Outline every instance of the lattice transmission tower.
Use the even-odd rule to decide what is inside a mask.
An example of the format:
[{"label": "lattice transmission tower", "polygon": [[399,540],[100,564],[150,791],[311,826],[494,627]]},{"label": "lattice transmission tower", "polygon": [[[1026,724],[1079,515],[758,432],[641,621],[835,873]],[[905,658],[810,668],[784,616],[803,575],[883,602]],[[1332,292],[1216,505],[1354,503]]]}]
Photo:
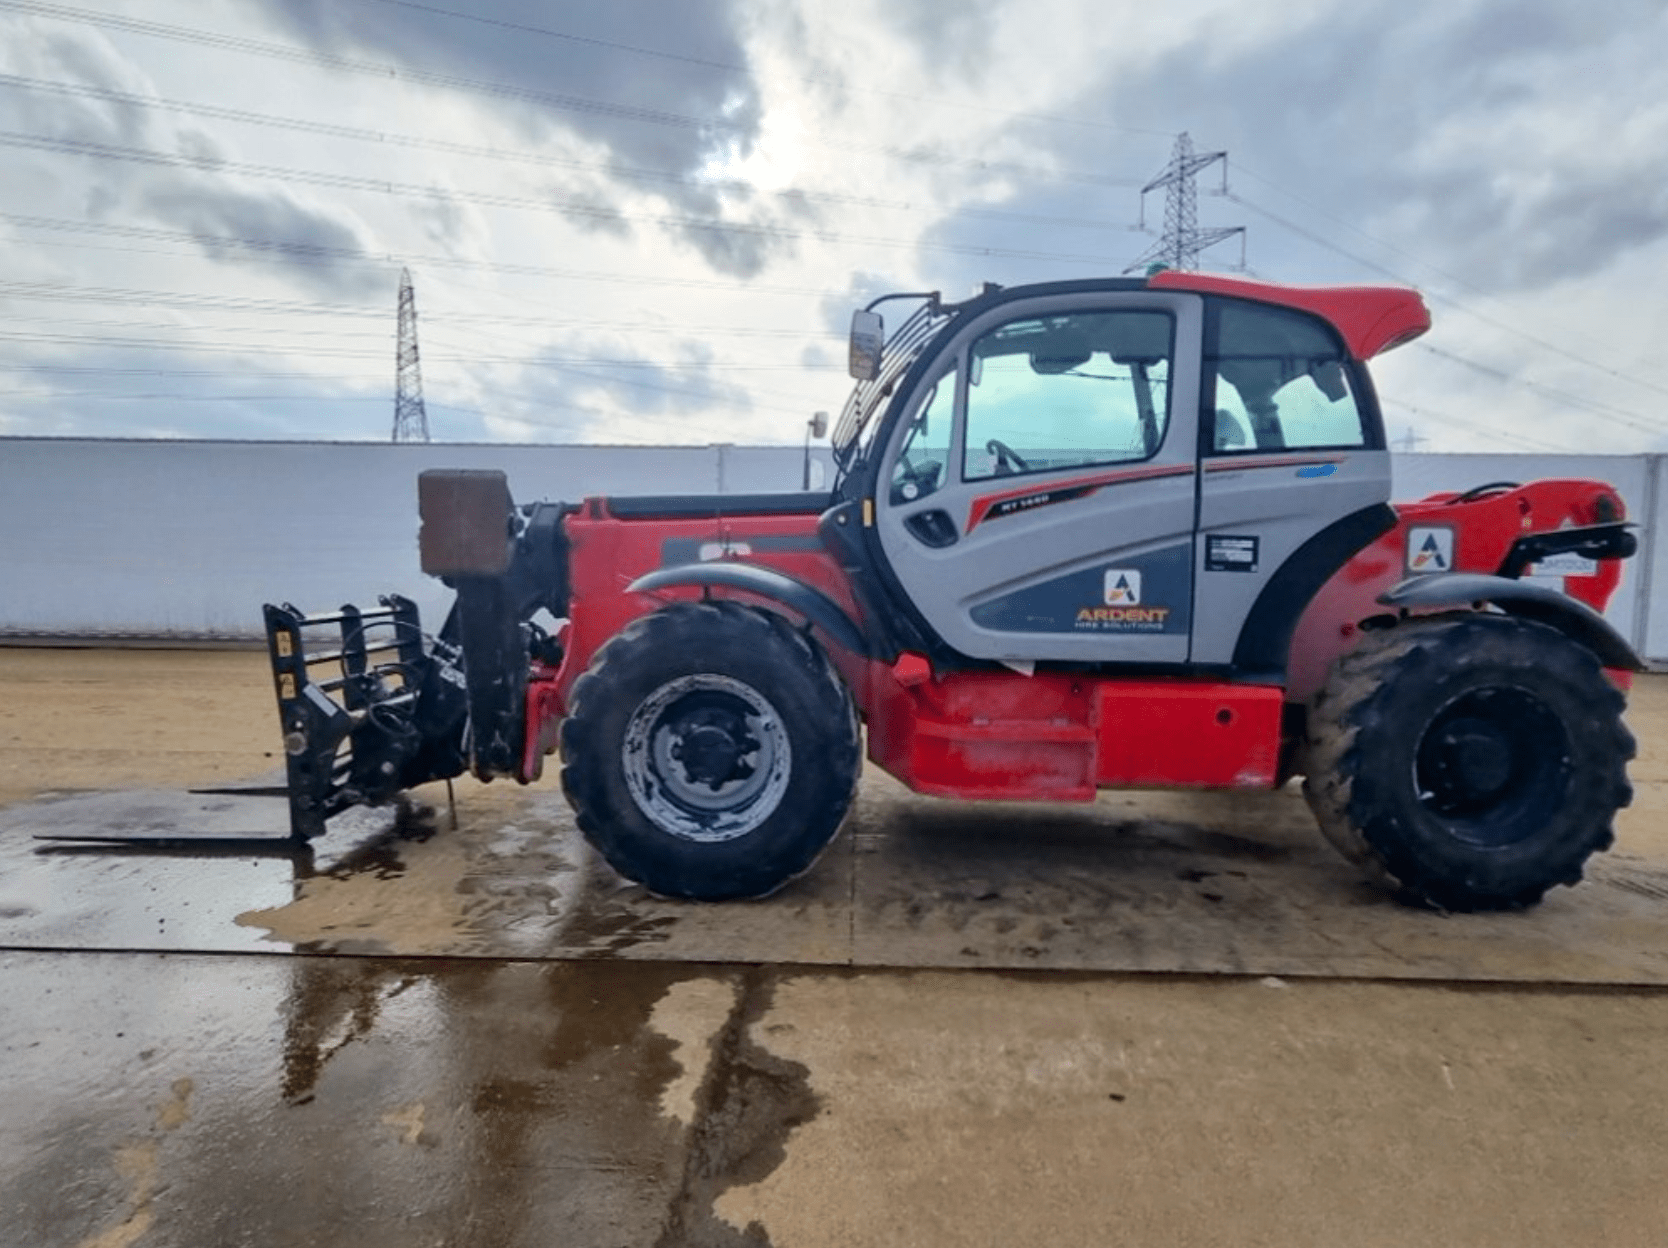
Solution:
[{"label": "lattice transmission tower", "polygon": [[1223,181],[1222,192],[1226,193],[1226,152],[1195,153],[1189,133],[1183,132],[1176,139],[1171,158],[1164,172],[1143,187],[1141,193],[1141,223],[1143,227],[1147,193],[1163,188],[1165,192],[1164,232],[1159,240],[1123,271],[1129,273],[1158,266],[1187,271],[1197,270],[1199,252],[1236,234],[1242,242],[1241,268],[1245,264],[1243,251],[1245,231],[1243,227],[1199,227],[1197,220],[1197,175],[1212,164],[1221,161]]},{"label": "lattice transmission tower", "polygon": [[408,269],[402,269],[398,300],[398,330],[396,360],[396,390],[392,442],[429,442],[429,433],[422,390],[417,333],[417,318],[411,276]]}]

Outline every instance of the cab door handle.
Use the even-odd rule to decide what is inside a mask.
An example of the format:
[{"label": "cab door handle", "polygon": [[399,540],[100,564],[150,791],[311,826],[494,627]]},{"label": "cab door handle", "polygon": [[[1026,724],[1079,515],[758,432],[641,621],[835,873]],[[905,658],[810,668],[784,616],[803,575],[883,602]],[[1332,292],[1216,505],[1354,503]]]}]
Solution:
[{"label": "cab door handle", "polygon": [[917,540],[930,547],[944,548],[955,544],[959,537],[954,522],[948,513],[940,508],[913,514],[905,520],[905,526]]}]

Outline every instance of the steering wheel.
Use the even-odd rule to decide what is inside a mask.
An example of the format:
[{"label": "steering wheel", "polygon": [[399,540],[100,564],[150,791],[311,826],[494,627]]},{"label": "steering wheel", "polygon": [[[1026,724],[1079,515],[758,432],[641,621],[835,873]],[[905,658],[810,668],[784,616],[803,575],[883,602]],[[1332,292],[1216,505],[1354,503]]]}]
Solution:
[{"label": "steering wheel", "polygon": [[993,438],[988,440],[985,447],[986,451],[996,457],[995,475],[1011,475],[1016,472],[1030,471],[1030,465],[1017,453],[1000,440]]}]

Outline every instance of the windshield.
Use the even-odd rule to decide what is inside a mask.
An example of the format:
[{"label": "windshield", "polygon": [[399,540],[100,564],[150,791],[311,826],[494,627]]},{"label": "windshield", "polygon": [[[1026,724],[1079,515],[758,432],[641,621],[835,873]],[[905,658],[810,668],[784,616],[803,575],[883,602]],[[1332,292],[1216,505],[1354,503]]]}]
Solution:
[{"label": "windshield", "polygon": [[841,476],[848,473],[860,457],[859,451],[867,442],[866,434],[872,434],[875,415],[891,396],[898,381],[950,316],[934,298],[925,303],[887,340],[879,373],[873,381],[858,382],[847,400],[830,440],[833,454]]}]

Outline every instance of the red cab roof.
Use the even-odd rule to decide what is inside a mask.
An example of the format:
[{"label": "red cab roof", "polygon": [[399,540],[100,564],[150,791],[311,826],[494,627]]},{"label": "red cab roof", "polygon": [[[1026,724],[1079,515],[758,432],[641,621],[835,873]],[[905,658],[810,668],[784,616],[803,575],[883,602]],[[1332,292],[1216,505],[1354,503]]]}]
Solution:
[{"label": "red cab roof", "polygon": [[1362,361],[1419,337],[1430,328],[1430,314],[1417,290],[1395,287],[1297,287],[1201,273],[1164,270],[1148,278],[1149,287],[1219,294],[1301,309],[1322,316],[1339,332],[1351,354]]}]

